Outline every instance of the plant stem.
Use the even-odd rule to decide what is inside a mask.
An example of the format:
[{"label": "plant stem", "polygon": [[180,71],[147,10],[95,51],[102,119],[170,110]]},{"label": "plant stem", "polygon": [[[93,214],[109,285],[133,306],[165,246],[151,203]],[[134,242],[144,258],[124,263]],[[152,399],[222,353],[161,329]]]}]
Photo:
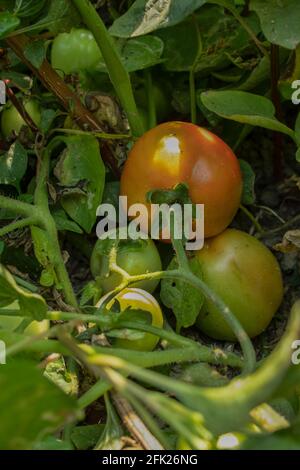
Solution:
[{"label": "plant stem", "polygon": [[245,206],[241,204],[240,206],[240,210],[245,214],[255,227],[256,229],[259,233],[263,233],[264,231],[264,230],[261,225],[253,215]]},{"label": "plant stem", "polygon": [[76,6],[83,20],[89,29],[93,34],[102,54],[108,70],[111,81],[127,116],[133,136],[138,137],[143,134],[143,128],[139,116],[131,84],[130,77],[123,64],[118,50],[114,41],[108,32],[101,18],[89,0],[73,0],[74,5]]},{"label": "plant stem", "polygon": [[150,129],[154,128],[157,124],[157,117],[156,106],[154,98],[153,82],[151,72],[148,68],[145,72],[146,93],[148,102],[148,123],[149,129]]},{"label": "plant stem", "polygon": [[66,269],[59,244],[57,228],[49,209],[47,185],[49,173],[50,153],[47,148],[42,154],[39,159],[38,165],[37,184],[34,196],[35,203],[41,215],[41,219],[48,236],[49,251],[48,255],[55,269],[59,281],[65,297],[66,302],[73,307],[78,308],[78,305],[68,273]]},{"label": "plant stem", "polygon": [[269,54],[267,50],[256,36],[255,32],[252,29],[239,13],[237,9],[233,6],[227,5],[227,3],[225,9],[228,9],[235,18],[238,21],[248,34],[262,54],[269,59]]},{"label": "plant stem", "polygon": [[56,128],[52,129],[51,134],[60,133],[72,135],[80,135],[85,136],[90,135],[100,139],[115,140],[128,140],[132,138],[131,135],[127,134],[113,134],[101,132],[93,131],[85,131],[77,129],[67,129]]},{"label": "plant stem", "polygon": [[9,224],[4,227],[0,229],[0,237],[2,237],[7,234],[13,231],[26,227],[30,225],[35,225],[38,221],[38,219],[34,216],[30,217],[25,218]]},{"label": "plant stem", "polygon": [[286,230],[296,223],[300,222],[300,215],[298,215],[296,216],[285,223],[279,227],[276,228],[268,231],[265,231],[257,235],[259,239],[260,238],[263,238],[281,233],[281,232]]},{"label": "plant stem", "polygon": [[34,206],[30,204],[17,200],[9,198],[4,196],[0,196],[0,208],[3,209],[10,211],[18,215],[22,216],[26,218],[31,217],[34,215],[37,217],[38,216],[38,212]]},{"label": "plant stem", "polygon": [[[218,349],[212,349],[187,338],[185,338],[172,332],[146,324],[133,322],[125,322],[117,325],[114,329],[125,328],[148,332],[160,337],[177,346],[176,348],[163,351],[143,352],[126,351],[122,349],[108,349],[95,346],[95,351],[106,352],[117,357],[127,357],[134,362],[145,367],[152,367],[163,364],[174,362],[196,361],[207,362],[214,364],[221,364],[239,368],[243,367],[243,361],[238,355]],[[80,321],[99,324],[100,328],[106,325],[100,317],[96,315],[89,315],[65,312],[51,312],[47,313],[47,318],[53,321]]]},{"label": "plant stem", "polygon": [[107,392],[112,388],[110,383],[102,379],[100,379],[86,392],[78,399],[77,403],[79,407],[79,408],[84,409],[94,402],[100,398]]}]

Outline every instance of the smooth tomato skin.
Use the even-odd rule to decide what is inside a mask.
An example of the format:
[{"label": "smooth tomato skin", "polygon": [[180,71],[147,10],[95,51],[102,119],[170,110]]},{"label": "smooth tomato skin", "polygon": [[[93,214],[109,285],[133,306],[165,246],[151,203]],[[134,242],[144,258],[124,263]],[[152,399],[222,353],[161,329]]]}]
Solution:
[{"label": "smooth tomato skin", "polygon": [[[9,105],[2,111],[1,120],[1,128],[3,136],[7,139],[15,132],[17,134],[19,133],[22,127],[26,125],[25,121],[23,119],[17,110],[13,105]],[[39,105],[37,101],[31,99],[24,102],[24,107],[27,112],[37,126],[39,126],[41,119],[41,114]]]},{"label": "smooth tomato skin", "polygon": [[[170,189],[180,183],[188,183],[190,198],[194,204],[205,204],[205,237],[212,237],[222,232],[232,221],[239,207],[242,193],[242,178],[238,160],[230,148],[217,136],[205,129],[190,123],[178,122],[169,122],[160,125],[144,134],[136,143],[132,149],[125,164],[121,178],[121,195],[128,197],[128,206],[137,203],[146,204],[146,195],[150,190],[159,189]],[[142,228],[146,231],[148,221],[145,221]]]},{"label": "smooth tomato skin", "polygon": [[[141,247],[126,249],[126,247],[117,252],[117,264],[123,269],[131,275],[138,275],[152,272],[161,271],[162,265],[159,253],[154,243],[151,239],[143,240],[143,244]],[[103,294],[110,292],[120,285],[121,277],[118,273],[112,273],[107,276],[108,268],[108,257],[100,254],[97,249],[98,241],[93,250],[90,263],[92,273],[102,290]],[[144,280],[132,285],[132,287],[137,287],[151,293],[155,290],[160,280]]]},{"label": "smooth tomato skin", "polygon": [[[152,317],[152,326],[163,328],[163,317],[161,309],[155,298],[147,292],[138,288],[126,288],[119,293],[114,299],[107,304],[107,308],[111,308],[115,300],[119,301],[121,311],[125,311],[129,307],[135,310],[141,310],[149,312]],[[150,351],[154,350],[159,341],[159,338],[149,333],[144,333],[143,338],[134,340],[118,338],[113,341],[113,345],[117,348],[128,349],[140,351]],[[98,302],[97,307],[98,307],[106,300],[107,296],[105,296]]]},{"label": "smooth tomato skin", "polygon": [[65,74],[69,74],[95,68],[101,60],[102,56],[96,41],[93,35],[89,30],[83,29],[73,29],[68,33],[61,33],[57,35],[53,42],[51,52],[51,66],[59,72],[63,72]]},{"label": "smooth tomato skin", "polygon": [[[283,284],[281,271],[278,262],[269,249],[255,238],[241,231],[229,229],[216,237],[206,241],[204,248],[198,251],[196,255],[201,265],[204,282],[222,299],[237,317],[251,338],[257,336],[267,328],[283,299]],[[210,301],[206,301],[197,320],[197,324],[202,331],[212,338],[223,340],[236,341],[235,337],[216,307]]]}]

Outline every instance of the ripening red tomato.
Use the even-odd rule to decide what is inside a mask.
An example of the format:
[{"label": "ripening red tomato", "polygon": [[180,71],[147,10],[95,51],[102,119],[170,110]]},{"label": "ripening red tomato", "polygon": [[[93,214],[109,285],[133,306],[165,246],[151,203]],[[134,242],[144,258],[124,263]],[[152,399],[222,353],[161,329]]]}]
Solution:
[{"label": "ripening red tomato", "polygon": [[230,148],[218,137],[209,131],[190,123],[178,122],[169,122],[160,125],[144,134],[136,143],[132,149],[125,164],[121,179],[121,195],[128,197],[128,206],[138,203],[146,204],[146,195],[149,191],[157,189],[170,189],[180,183],[186,183],[189,188],[189,194],[193,204],[205,204],[205,237],[210,237],[219,234],[230,224],[239,208],[242,190],[242,178],[238,160]]}]

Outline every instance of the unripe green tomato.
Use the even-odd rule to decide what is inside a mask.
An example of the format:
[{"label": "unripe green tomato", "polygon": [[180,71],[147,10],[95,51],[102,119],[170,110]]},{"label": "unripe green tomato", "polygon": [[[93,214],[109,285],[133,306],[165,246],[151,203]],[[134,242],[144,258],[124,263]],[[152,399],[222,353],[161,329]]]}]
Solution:
[{"label": "unripe green tomato", "polygon": [[[17,135],[20,131],[22,127],[27,125],[17,110],[13,105],[7,105],[2,112],[1,117],[1,128],[3,136],[7,139],[11,136],[14,131]],[[41,121],[41,116],[40,107],[37,101],[30,99],[24,102],[24,107],[26,111],[36,125],[39,126]]]},{"label": "unripe green tomato", "polygon": [[[31,336],[36,336],[43,333],[48,331],[50,327],[50,321],[46,319],[41,321],[32,321],[25,329],[23,334]],[[8,315],[0,315],[0,329],[4,329],[6,330],[13,331],[21,324],[24,319],[23,317],[20,317]]]},{"label": "unripe green tomato", "polygon": [[[155,298],[150,294],[142,289],[134,288],[127,288],[118,293],[112,300],[107,303],[106,307],[109,309],[113,307],[115,300],[119,303],[121,312],[122,312],[128,309],[145,311],[150,313],[152,318],[151,325],[162,329],[163,325],[163,317],[161,309]],[[138,339],[133,339],[117,338],[112,340],[113,344],[116,348],[128,349],[140,351],[152,351],[156,346],[159,341],[158,337],[149,333],[142,333],[142,338]],[[109,294],[108,294],[99,301],[97,305],[98,308],[105,302]]]},{"label": "unripe green tomato", "polygon": [[[283,299],[283,286],[281,270],[275,257],[260,241],[244,232],[233,229],[228,229],[219,235],[206,241],[204,248],[197,253],[197,257],[201,265],[204,282],[223,300],[240,322],[251,338],[257,336],[267,328]],[[197,319],[197,324],[201,330],[209,336],[216,339],[234,341],[236,339],[232,331],[223,318],[218,309],[211,301],[206,300]]]},{"label": "unripe green tomato", "polygon": [[[131,275],[140,275],[152,272],[161,271],[162,267],[160,256],[154,242],[150,239],[145,240],[141,240],[137,243],[131,245],[127,243],[118,247],[117,260],[117,265]],[[102,240],[98,240],[96,243],[92,253],[90,265],[92,274],[96,280],[99,287],[101,287],[103,295],[115,289],[120,284],[121,276],[117,273],[109,273],[109,262],[108,257],[99,252],[99,248]],[[160,280],[145,280],[131,285],[137,287],[151,293],[155,290]]]},{"label": "unripe green tomato", "polygon": [[101,60],[102,56],[96,41],[93,35],[89,30],[83,29],[73,29],[68,33],[61,33],[54,39],[51,51],[51,61],[52,67],[58,71],[67,74],[88,70],[95,69]]}]

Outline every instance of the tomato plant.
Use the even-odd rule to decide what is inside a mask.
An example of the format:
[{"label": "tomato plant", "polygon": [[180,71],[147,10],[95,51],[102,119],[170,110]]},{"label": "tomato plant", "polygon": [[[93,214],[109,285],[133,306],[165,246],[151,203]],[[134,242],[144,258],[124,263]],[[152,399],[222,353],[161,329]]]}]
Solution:
[{"label": "tomato plant", "polygon": [[[269,324],[281,303],[283,296],[282,274],[278,262],[271,252],[257,239],[243,232],[232,229],[228,229],[218,236],[207,241],[204,248],[197,253],[197,257],[200,262],[204,281],[219,295],[232,310],[243,326],[250,337],[255,337],[264,331]],[[198,324],[201,330],[213,338],[225,340],[235,340],[234,336],[211,302],[206,301],[198,318]]]},{"label": "tomato plant", "polygon": [[[300,57],[300,0],[184,0],[124,0],[120,1],[60,0],[1,0],[0,5],[0,391],[0,450],[88,450],[135,449],[164,450],[280,449],[299,450],[300,342],[299,206],[300,144],[299,85]],[[182,237],[168,236],[169,243],[116,238],[99,239],[99,231],[126,225],[120,216],[121,195],[128,196],[128,203],[190,205],[201,202],[205,207],[205,247],[199,252]],[[186,462],[178,452],[173,463]],[[145,235],[148,215],[140,224]],[[276,260],[269,248],[277,251]]]},{"label": "tomato plant", "polygon": [[[128,273],[132,275],[136,275],[160,271],[162,267],[159,253],[154,243],[150,238],[146,240],[139,240],[135,241],[131,240],[120,241],[117,248],[117,264]],[[109,273],[109,261],[108,256],[104,254],[102,248],[103,242],[99,239],[96,243],[91,256],[91,271],[99,286],[105,294],[115,289],[120,284],[121,276],[117,273]],[[133,287],[138,287],[152,293],[157,286],[159,281],[153,280],[137,282]]]},{"label": "tomato plant", "polygon": [[[7,138],[11,136],[13,132],[18,135],[22,127],[26,125],[24,120],[16,108],[12,105],[7,105],[1,114],[1,129],[4,137]],[[39,103],[35,100],[31,99],[25,99],[23,104],[26,111],[36,125],[39,126],[41,119],[41,115]]]},{"label": "tomato plant", "polygon": [[[151,314],[151,324],[156,327],[161,328],[163,327],[163,317],[161,309],[159,305],[153,296],[144,290],[137,288],[126,288],[117,295],[105,305],[109,310],[116,301],[120,306],[121,312],[128,310],[128,309],[144,311]],[[152,351],[158,343],[159,339],[153,335],[148,333],[140,333],[141,338],[137,339],[132,339],[118,338],[113,341],[114,346],[118,348],[132,349],[139,351]],[[98,304],[98,308],[107,298],[103,297]]]},{"label": "tomato plant", "polygon": [[69,33],[61,33],[57,35],[53,42],[51,52],[51,61],[53,68],[66,74],[88,70],[95,68],[101,59],[101,53],[92,33],[84,28],[77,29],[73,28]]},{"label": "tomato plant", "polygon": [[[156,189],[170,189],[180,183],[186,183],[189,188],[189,194],[193,204],[205,204],[205,236],[210,237],[216,235],[222,231],[230,224],[238,209],[240,204],[242,188],[242,179],[239,165],[236,157],[230,148],[218,137],[207,130],[189,123],[176,122],[162,124],[151,130],[138,140],[132,149],[125,164],[121,178],[121,194],[128,197],[128,206],[137,203],[146,203],[146,196],[149,191]],[[148,221],[144,221],[145,226]]]}]

